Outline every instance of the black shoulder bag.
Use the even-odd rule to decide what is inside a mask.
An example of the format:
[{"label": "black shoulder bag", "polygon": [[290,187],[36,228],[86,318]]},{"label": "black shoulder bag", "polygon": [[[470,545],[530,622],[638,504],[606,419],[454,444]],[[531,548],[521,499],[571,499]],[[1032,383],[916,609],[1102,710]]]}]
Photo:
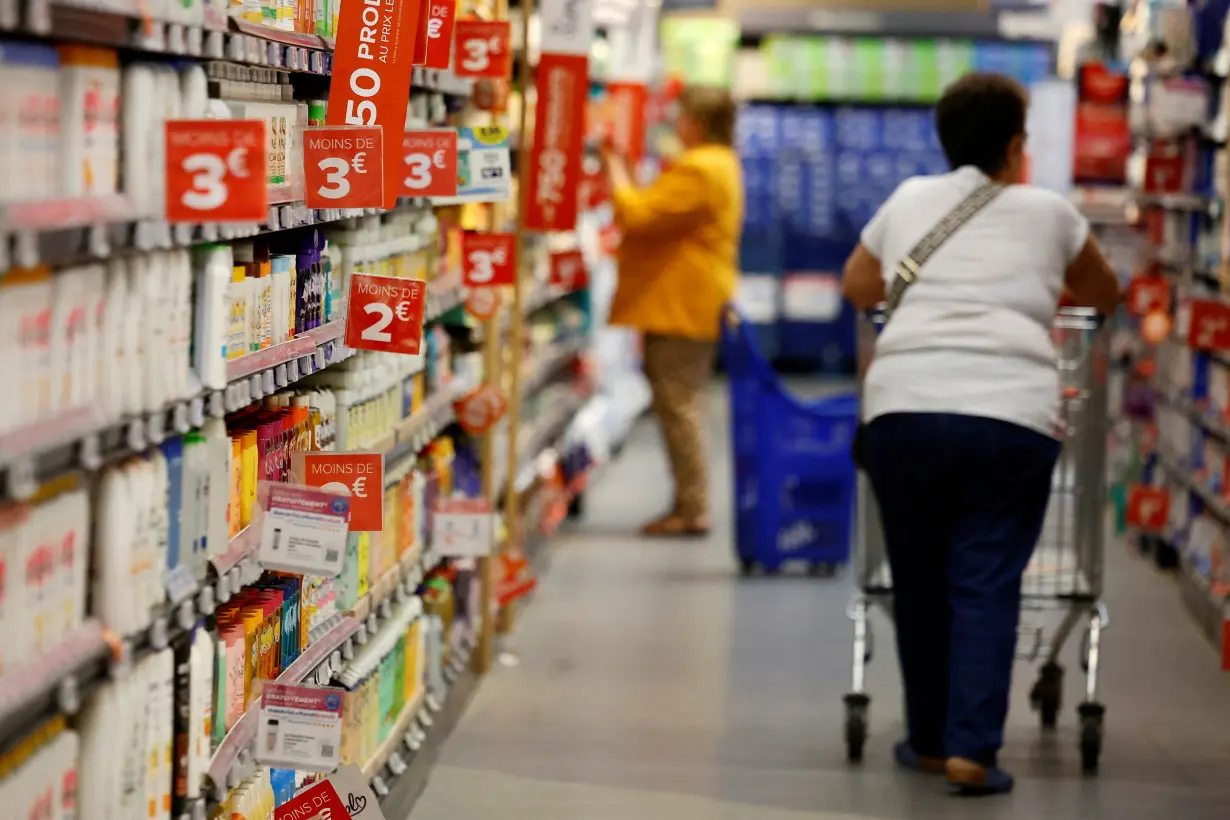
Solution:
[{"label": "black shoulder bag", "polygon": [[[922,267],[937,250],[963,226],[993,200],[1004,188],[998,183],[987,181],[974,190],[931,229],[895,267],[895,276],[882,311],[881,332],[896,310],[909,287],[914,284]],[[866,463],[865,448],[865,424],[859,422],[852,445],[852,455],[855,465],[861,469],[865,469]]]}]

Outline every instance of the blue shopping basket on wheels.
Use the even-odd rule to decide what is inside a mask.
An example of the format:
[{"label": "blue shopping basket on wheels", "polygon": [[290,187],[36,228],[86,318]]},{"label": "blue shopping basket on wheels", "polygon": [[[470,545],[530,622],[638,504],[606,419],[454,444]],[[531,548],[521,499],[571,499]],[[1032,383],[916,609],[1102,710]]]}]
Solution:
[{"label": "blue shopping basket on wheels", "polygon": [[758,348],[753,329],[732,305],[726,307],[723,318],[722,354],[729,380],[734,472],[735,542],[742,573],[749,574],[758,566],[772,574],[788,563],[805,563],[814,573],[827,575],[849,560],[853,530],[856,476],[850,451],[858,420],[858,398],[854,391],[805,402],[788,393]]}]

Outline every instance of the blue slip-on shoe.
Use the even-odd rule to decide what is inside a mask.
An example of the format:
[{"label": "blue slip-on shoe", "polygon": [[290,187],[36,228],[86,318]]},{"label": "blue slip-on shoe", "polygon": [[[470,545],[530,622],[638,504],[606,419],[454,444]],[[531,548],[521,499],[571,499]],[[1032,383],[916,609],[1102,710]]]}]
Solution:
[{"label": "blue slip-on shoe", "polygon": [[1010,793],[1014,786],[1014,780],[1012,776],[998,767],[986,767],[968,759],[958,758],[949,758],[946,763],[946,771],[950,792],[958,796],[984,796]]},{"label": "blue slip-on shoe", "polygon": [[945,760],[941,758],[925,757],[919,755],[907,739],[897,743],[894,747],[894,758],[898,765],[904,768],[921,773],[936,774],[945,772],[946,768]]}]

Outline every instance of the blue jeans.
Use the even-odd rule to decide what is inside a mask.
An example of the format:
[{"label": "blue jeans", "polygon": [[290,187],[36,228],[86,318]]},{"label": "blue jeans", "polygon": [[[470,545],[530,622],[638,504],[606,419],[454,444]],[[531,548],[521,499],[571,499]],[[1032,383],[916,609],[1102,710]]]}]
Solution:
[{"label": "blue jeans", "polygon": [[905,694],[909,738],[916,752],[929,758],[961,757],[992,767],[1003,741],[1021,601],[1021,579],[1041,531],[1060,442],[1030,429],[995,419],[944,413],[897,413],[876,418],[865,430],[867,468],[880,508],[894,588],[895,626]]}]

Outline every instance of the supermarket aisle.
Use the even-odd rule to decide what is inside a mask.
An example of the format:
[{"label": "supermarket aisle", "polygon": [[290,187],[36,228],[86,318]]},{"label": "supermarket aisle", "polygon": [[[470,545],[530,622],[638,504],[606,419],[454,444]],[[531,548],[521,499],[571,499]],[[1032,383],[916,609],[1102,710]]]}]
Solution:
[{"label": "supermarket aisle", "polygon": [[[1187,619],[1174,589],[1115,545],[1110,555],[1112,629],[1106,634],[1103,697],[1110,711],[1102,777],[1088,781],[1079,775],[1072,716],[1080,679],[1073,649],[1062,726],[1052,737],[1041,736],[1025,695],[1034,673],[1021,666],[1004,763],[1018,775],[1018,792],[1007,798],[975,802],[948,799],[940,782],[895,771],[888,750],[901,731],[899,698],[887,624],[878,624],[879,649],[870,676],[874,699],[868,762],[862,770],[848,770],[843,758],[840,700],[848,685],[850,634],[844,611],[849,595],[848,583],[795,579],[736,580],[728,545],[729,522],[718,516],[719,531],[706,543],[640,542],[626,534],[661,505],[663,465],[652,426],[641,424],[622,457],[591,493],[587,518],[554,545],[551,570],[511,642],[521,664],[492,671],[446,747],[413,820],[627,820],[726,820],[790,818],[1084,818],[1205,820],[1230,814],[1230,678],[1218,672],[1213,654]],[[726,430],[719,417],[713,433],[715,499],[727,496]],[[715,390],[715,416],[723,416]]]}]

